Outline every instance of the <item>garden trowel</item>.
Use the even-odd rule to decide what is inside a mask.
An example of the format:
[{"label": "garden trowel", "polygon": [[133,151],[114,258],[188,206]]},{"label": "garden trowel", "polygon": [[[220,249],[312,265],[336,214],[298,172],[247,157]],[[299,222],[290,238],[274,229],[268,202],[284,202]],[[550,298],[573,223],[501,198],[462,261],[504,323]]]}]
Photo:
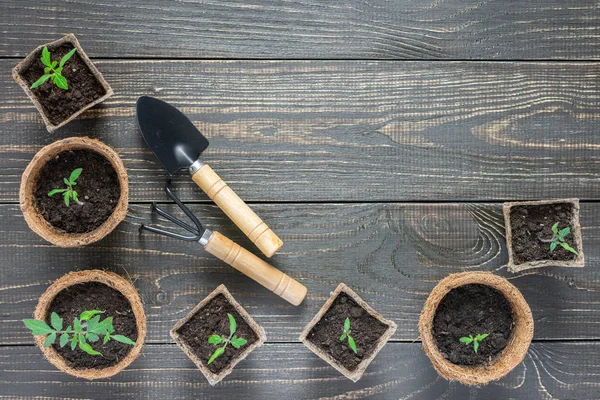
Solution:
[{"label": "garden trowel", "polygon": [[283,242],[216,173],[213,169],[199,158],[200,154],[208,147],[209,142],[187,117],[173,106],[161,100],[147,96],[142,96],[137,101],[137,116],[141,133],[147,144],[169,173],[173,174],[180,169],[187,169],[195,183],[204,191],[266,256],[270,257],[282,246]]}]

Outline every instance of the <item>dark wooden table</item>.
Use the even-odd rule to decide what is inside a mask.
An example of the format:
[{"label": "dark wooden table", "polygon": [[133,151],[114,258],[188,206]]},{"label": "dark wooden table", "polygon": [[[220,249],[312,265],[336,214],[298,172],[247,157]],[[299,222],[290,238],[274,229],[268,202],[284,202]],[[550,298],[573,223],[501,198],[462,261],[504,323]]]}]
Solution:
[{"label": "dark wooden table", "polygon": [[[344,0],[166,1],[0,0],[0,176],[0,398],[326,399],[596,399],[600,398],[600,132],[600,10],[596,1],[562,0],[500,1],[438,0]],[[308,299],[298,308],[289,305],[192,244],[137,233],[140,222],[149,220],[149,202],[167,202],[162,190],[166,175],[137,132],[134,102],[142,94],[158,96],[180,107],[212,141],[204,157],[286,242],[271,262],[309,288]],[[533,310],[536,337],[523,363],[505,378],[486,387],[470,388],[440,379],[422,350],[416,323],[422,306],[435,283],[452,272],[486,270],[506,277],[520,289]],[[51,282],[71,270],[103,268],[133,277],[145,303],[149,332],[142,357],[111,380],[88,382],[65,375],[45,361],[20,320],[31,316],[38,298]],[[50,246],[27,228],[18,205],[18,186],[23,169],[41,146],[72,135],[97,137],[119,150],[129,172],[131,197],[129,217],[107,239],[86,248],[62,249]],[[46,132],[36,109],[10,76],[10,69],[34,47],[73,31],[117,94],[53,135]],[[226,380],[213,388],[168,336],[169,328],[222,282],[266,330],[269,342],[243,361]],[[345,282],[376,309],[399,324],[395,336],[355,385],[299,344],[298,335],[340,281]],[[507,254],[501,205],[504,200],[580,197],[586,266],[582,269],[547,268],[514,275],[506,271]],[[219,230],[256,253],[256,249],[184,174],[176,178],[176,189],[207,225]]]}]

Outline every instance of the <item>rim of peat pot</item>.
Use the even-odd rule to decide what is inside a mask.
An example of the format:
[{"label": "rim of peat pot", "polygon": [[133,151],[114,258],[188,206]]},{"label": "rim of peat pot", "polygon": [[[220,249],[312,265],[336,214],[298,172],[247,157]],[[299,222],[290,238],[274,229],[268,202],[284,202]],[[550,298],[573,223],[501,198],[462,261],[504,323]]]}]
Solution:
[{"label": "rim of peat pot", "polygon": [[[424,350],[438,373],[447,380],[460,382],[466,385],[483,385],[502,378],[523,361],[533,338],[534,323],[530,308],[518,289],[504,278],[488,272],[464,272],[452,274],[440,281],[431,292],[423,307],[419,322],[419,329]],[[452,363],[443,357],[436,344],[432,332],[433,322],[438,306],[445,296],[453,289],[468,284],[481,284],[489,286],[499,291],[508,301],[513,311],[514,327],[507,345],[490,365],[464,366]]]},{"label": "rim of peat pot", "polygon": [[[22,175],[20,190],[20,206],[26,221],[30,229],[49,242],[60,247],[75,247],[90,244],[102,239],[112,231],[127,215],[128,201],[128,175],[122,161],[114,149],[98,140],[85,137],[72,137],[57,141],[41,149],[33,158]],[[46,163],[61,153],[75,149],[83,149],[93,151],[101,155],[110,162],[117,175],[120,186],[120,196],[114,211],[104,223],[94,230],[86,233],[69,233],[53,226],[41,215],[36,205],[35,192],[40,173]]]},{"label": "rim of peat pot", "polygon": [[[23,89],[34,104],[41,116],[48,132],[52,133],[57,129],[67,124],[76,118],[86,110],[102,102],[114,94],[113,90],[103,77],[84,51],[74,34],[70,33],[65,36],[57,40],[39,46],[31,52],[20,62],[14,67],[12,72],[13,78]],[[77,50],[77,52],[83,61],[97,80],[102,86],[106,92],[106,94],[84,106],[69,117],[57,125],[52,124],[46,115],[44,110],[39,101],[30,88],[30,85],[20,75],[23,65],[27,65],[36,57],[36,53],[45,47],[55,46],[59,46],[64,43],[71,43]]]},{"label": "rim of peat pot", "polygon": [[[253,318],[248,313],[234,298],[222,283],[212,292],[198,304],[187,314],[174,325],[170,332],[171,336],[180,348],[195,364],[206,378],[212,387],[231,373],[236,365],[243,360],[253,351],[257,348],[263,345],[266,340],[266,335],[263,328],[257,324]],[[252,329],[256,333],[258,340],[248,347],[224,369],[217,374],[210,371],[198,357],[194,353],[188,344],[182,339],[177,331],[187,322],[200,310],[206,306],[213,298],[220,294],[224,295],[226,299],[235,309],[244,320]]]},{"label": "rim of peat pot", "polygon": [[[379,313],[370,306],[349,287],[345,283],[340,283],[310,322],[306,326],[300,335],[299,339],[306,347],[346,377],[354,382],[360,380],[366,369],[396,331],[397,327],[395,322],[386,319]],[[356,302],[362,308],[373,317],[389,327],[379,339],[379,342],[369,357],[362,360],[358,365],[355,370],[351,371],[344,367],[335,359],[308,340],[308,336],[310,332],[314,327],[323,317],[341,292],[343,292]]]},{"label": "rim of peat pot", "polygon": [[[568,267],[584,267],[585,261],[584,256],[583,245],[579,215],[580,210],[579,199],[572,198],[566,199],[557,199],[536,201],[506,202],[503,205],[503,210],[505,225],[506,239],[507,243],[509,260],[507,265],[509,272],[518,272],[529,269],[549,266]],[[515,265],[514,260],[510,211],[512,207],[526,205],[539,205],[554,204],[556,203],[569,203],[573,205],[574,209],[573,215],[570,222],[571,232],[576,246],[579,250],[579,254],[573,260],[544,260],[530,261]]]},{"label": "rim of peat pot", "polygon": [[35,341],[48,361],[60,370],[70,375],[91,380],[110,377],[118,373],[125,368],[139,356],[143,345],[146,333],[146,318],[141,300],[137,291],[131,282],[115,273],[101,270],[86,270],[68,273],[54,282],[44,293],[39,300],[34,313],[34,319],[46,321],[48,310],[56,295],[65,289],[75,284],[91,282],[99,282],[119,291],[130,303],[135,316],[138,333],[136,344],[126,356],[115,365],[101,369],[77,369],[69,366],[66,362],[56,351],[52,346],[46,348],[42,347],[46,336],[36,336]]}]

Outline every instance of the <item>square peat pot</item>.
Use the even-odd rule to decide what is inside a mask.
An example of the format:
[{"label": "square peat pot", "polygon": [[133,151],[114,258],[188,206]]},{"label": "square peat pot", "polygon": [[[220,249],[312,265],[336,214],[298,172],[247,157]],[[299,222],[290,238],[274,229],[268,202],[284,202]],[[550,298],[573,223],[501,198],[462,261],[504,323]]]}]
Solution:
[{"label": "square peat pot", "polygon": [[[372,308],[344,283],[340,283],[330,297],[300,335],[300,340],[313,352],[353,382],[357,382],[362,376],[368,366],[396,331],[397,326],[393,321],[387,320]],[[350,334],[346,336],[345,329],[346,319],[349,319]],[[349,336],[354,340],[356,352],[350,347]]]},{"label": "square peat pot", "polygon": [[[224,285],[220,285],[172,328],[170,333],[175,342],[196,365],[207,379],[210,384],[214,385],[230,374],[235,366],[266,341],[266,336],[263,330],[240,305],[232,296]],[[232,341],[225,346],[223,341],[213,345],[208,339],[215,335]],[[228,313],[234,318],[236,327],[235,336],[231,336],[231,323]],[[246,339],[246,343],[235,349],[233,343],[237,341],[236,338]],[[223,353],[215,358],[209,365],[209,362],[217,349],[224,347]]]},{"label": "square peat pot", "polygon": [[[581,229],[579,218],[579,199],[560,199],[555,200],[516,202],[504,203],[503,207],[509,260],[507,269],[511,272],[517,272],[529,269],[548,266],[573,267],[584,267]],[[552,228],[557,223],[557,232],[569,228],[569,233],[564,236],[563,240],[557,241],[555,248],[550,250],[554,235]],[[563,243],[572,248],[577,254],[564,248]]]},{"label": "square peat pot", "polygon": [[[87,109],[103,101],[114,94],[112,89],[83,50],[74,34],[69,34],[60,39],[40,46],[34,50],[22,61],[13,68],[13,78],[23,89],[32,101],[40,113],[48,131],[52,132],[73,120]],[[68,90],[61,89],[49,79],[38,87],[31,89],[32,84],[45,74],[44,65],[40,59],[45,45],[50,52],[50,60],[58,63],[62,57],[74,48],[78,49],[73,56],[64,64],[62,73],[68,84]]]}]

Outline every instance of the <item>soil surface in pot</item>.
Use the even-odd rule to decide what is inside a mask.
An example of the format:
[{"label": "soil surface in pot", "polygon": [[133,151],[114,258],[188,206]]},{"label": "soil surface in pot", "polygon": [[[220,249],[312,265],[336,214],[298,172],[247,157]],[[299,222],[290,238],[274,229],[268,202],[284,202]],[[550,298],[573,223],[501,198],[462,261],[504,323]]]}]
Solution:
[{"label": "soil surface in pot", "polygon": [[[117,174],[110,162],[100,154],[90,150],[70,150],[59,154],[42,168],[37,183],[35,194],[37,208],[41,215],[52,225],[69,233],[83,233],[90,232],[102,225],[112,214],[119,201],[121,190]],[[82,206],[71,200],[70,205],[66,206],[62,193],[55,194],[51,197],[47,194],[54,189],[67,187],[64,182],[76,168],[84,168],[73,189],[78,192],[78,198],[83,204]]]},{"label": "soil surface in pot", "polygon": [[[329,355],[349,371],[353,371],[362,361],[373,353],[379,343],[381,337],[391,327],[381,322],[366,311],[355,301],[342,291],[336,298],[320,320],[307,335],[307,340]],[[346,318],[350,318],[350,335],[355,341],[357,349],[357,354],[348,346],[347,340],[340,342],[340,336],[342,335]]]},{"label": "soil surface in pot", "polygon": [[[438,306],[434,317],[432,331],[434,339],[439,350],[444,357],[454,364],[471,366],[475,365],[490,364],[497,355],[506,347],[514,326],[512,309],[506,297],[499,291],[489,286],[481,284],[468,284],[451,290],[442,300]],[[460,337],[468,337],[486,333],[490,335],[480,342],[478,352],[475,354],[473,343],[467,344],[460,342]]]},{"label": "soil surface in pot", "polygon": [[[217,374],[229,366],[229,364],[241,355],[245,350],[259,339],[258,335],[242,317],[224,295],[218,294],[212,299],[183,325],[179,328],[177,332],[181,339],[190,347],[192,351],[212,373]],[[237,329],[235,335],[239,338],[243,338],[247,340],[246,344],[238,349],[236,349],[230,344],[227,345],[223,354],[219,356],[209,365],[206,364],[217,348],[222,346],[208,343],[208,338],[214,334],[229,337],[230,332],[229,321],[227,313],[231,314],[236,320]]]},{"label": "soil surface in pot", "polygon": [[[66,78],[68,85],[68,90],[61,89],[53,83],[50,79],[40,86],[31,90],[41,104],[45,114],[52,124],[57,125],[87,105],[105,95],[106,91],[83,60],[77,51],[65,64],[61,74]],[[42,52],[41,48],[29,63],[23,64],[19,74],[30,86],[43,75],[45,66],[40,60]],[[64,43],[57,46],[47,47],[51,54],[51,60],[60,62],[61,58],[75,47],[70,43]]]},{"label": "soil surface in pot", "polygon": [[575,212],[573,203],[557,203],[555,204],[529,205],[512,206],[510,210],[510,222],[512,238],[513,261],[516,265],[531,261],[548,260],[555,260],[566,261],[575,259],[577,256],[573,253],[566,250],[559,245],[554,251],[550,252],[550,244],[554,234],[551,228],[557,221],[559,230],[567,227],[571,227],[571,233],[565,237],[566,242],[577,251],[581,250],[576,244],[574,239],[572,221]]},{"label": "soil surface in pot", "polygon": [[[70,286],[58,293],[50,305],[46,322],[50,325],[50,317],[52,312],[56,312],[63,320],[63,328],[73,324],[74,318],[79,318],[82,311],[89,310],[100,310],[105,312],[101,316],[100,321],[113,316],[113,326],[116,334],[123,335],[136,342],[138,335],[136,320],[131,305],[124,295],[117,290],[99,282],[88,282]],[[114,365],[127,356],[134,346],[124,344],[111,339],[108,343],[102,344],[102,339],[94,343],[88,342],[95,350],[101,352],[103,356],[97,355],[90,355],[78,348],[72,352],[69,342],[64,348],[60,347],[57,340],[53,346],[60,356],[64,358],[68,365],[76,369],[103,369]]]}]

